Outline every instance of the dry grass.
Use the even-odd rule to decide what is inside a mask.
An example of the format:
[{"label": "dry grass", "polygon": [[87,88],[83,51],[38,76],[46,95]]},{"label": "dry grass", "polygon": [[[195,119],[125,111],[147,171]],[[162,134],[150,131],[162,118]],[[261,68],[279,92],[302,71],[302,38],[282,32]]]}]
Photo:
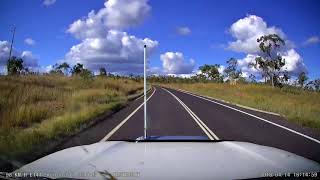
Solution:
[{"label": "dry grass", "polygon": [[301,90],[301,89],[289,87],[280,89],[278,88],[273,88],[269,86],[253,84],[240,84],[234,85],[210,83],[197,83],[193,84],[166,84],[163,86],[182,89],[208,96],[225,100],[231,102],[255,108],[281,114],[291,121],[299,124],[303,126],[314,128],[320,130],[320,93]]},{"label": "dry grass", "polygon": [[51,139],[69,135],[75,132],[81,126],[85,124],[94,117],[107,111],[118,107],[124,104],[128,100],[128,96],[140,92],[142,88],[142,84],[128,79],[122,79],[104,78],[100,77],[92,80],[85,80],[78,77],[48,76],[0,76],[0,155],[14,156],[32,151],[33,147]]}]

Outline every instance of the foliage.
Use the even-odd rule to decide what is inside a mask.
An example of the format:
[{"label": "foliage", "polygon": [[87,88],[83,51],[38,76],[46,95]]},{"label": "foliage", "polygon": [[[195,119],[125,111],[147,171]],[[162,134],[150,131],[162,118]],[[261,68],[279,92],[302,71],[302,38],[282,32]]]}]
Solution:
[{"label": "foliage", "polygon": [[259,42],[259,47],[262,53],[262,55],[255,58],[255,64],[251,64],[248,66],[253,66],[258,69],[262,70],[263,74],[262,75],[266,80],[267,76],[271,82],[272,88],[276,84],[280,82],[278,77],[281,77],[281,72],[282,74],[281,68],[285,65],[285,61],[282,57],[277,51],[281,46],[285,44],[284,40],[280,38],[277,34],[270,34],[268,35],[264,35],[257,39],[258,44]]},{"label": "foliage", "polygon": [[300,74],[299,72],[298,78],[298,82],[301,88],[303,88],[304,85],[308,79],[308,78],[305,72],[301,72]]},{"label": "foliage", "polygon": [[83,64],[77,63],[78,64],[74,65],[71,71],[72,75],[79,75],[84,69]]},{"label": "foliage", "polygon": [[207,77],[206,78],[215,82],[223,82],[223,77],[219,72],[218,68],[221,66],[217,64],[213,65],[209,65],[205,64],[205,65],[199,67],[199,71],[200,70],[202,75],[205,75],[200,77],[201,78]]},{"label": "foliage", "polygon": [[62,75],[65,74],[63,75],[68,75],[70,67],[71,66],[67,63],[65,62],[60,64],[56,63],[53,67],[53,68],[50,72],[50,74]]},{"label": "foliage", "polygon": [[256,83],[256,79],[255,75],[251,74],[250,74],[249,78],[251,82],[252,83]]},{"label": "foliage", "polygon": [[14,56],[13,56],[8,60],[7,65],[7,69],[8,75],[15,75],[20,74],[24,67],[23,66],[23,60],[20,58],[18,58]]},{"label": "foliage", "polygon": [[99,69],[99,75],[102,76],[106,76],[107,74],[107,72],[105,68],[103,67]]},{"label": "foliage", "polygon": [[244,77],[241,76],[239,77],[237,82],[241,84],[248,84],[249,83],[247,79]]},{"label": "foliage", "polygon": [[320,92],[320,79],[316,79],[312,81],[310,81],[308,82],[305,87],[306,90],[313,90],[319,92]]},{"label": "foliage", "polygon": [[227,62],[228,66],[227,67],[224,71],[225,75],[226,74],[230,81],[231,82],[237,79],[241,76],[242,73],[240,69],[239,71],[237,68],[238,64],[236,59],[234,58],[230,58]]},{"label": "foliage", "polygon": [[61,64],[56,68],[62,70],[63,70],[65,75],[67,75],[70,68],[70,65],[65,62]]},{"label": "foliage", "polygon": [[86,80],[93,79],[94,75],[93,74],[90,70],[86,69],[83,69],[80,73],[79,75],[81,75],[79,76]]},{"label": "foliage", "polygon": [[89,70],[84,68],[83,64],[77,63],[78,64],[74,65],[71,71],[72,75],[75,76],[79,76],[86,80],[92,79],[94,76],[92,72],[92,71]]}]

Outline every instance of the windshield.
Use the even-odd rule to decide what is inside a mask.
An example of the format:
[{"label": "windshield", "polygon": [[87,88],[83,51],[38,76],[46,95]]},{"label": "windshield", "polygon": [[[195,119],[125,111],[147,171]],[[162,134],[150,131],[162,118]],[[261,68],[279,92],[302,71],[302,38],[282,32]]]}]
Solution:
[{"label": "windshield", "polygon": [[[147,155],[148,149],[158,149],[153,153],[165,155],[160,162],[165,163],[166,156],[179,156],[177,150],[169,153],[165,148],[181,148],[180,156],[193,157],[192,162],[199,162],[199,158],[192,156],[183,148],[187,143],[196,155],[201,153],[217,158],[219,152],[229,152],[225,157],[222,153],[219,157],[231,158],[227,166],[232,165],[231,159],[246,160],[258,163],[275,164],[283,156],[291,157],[297,161],[282,161],[284,167],[302,167],[302,161],[307,161],[315,166],[306,166],[298,172],[317,171],[320,160],[320,80],[318,55],[320,44],[319,7],[320,3],[312,0],[298,1],[281,0],[276,2],[268,1],[263,4],[255,1],[163,0],[159,1],[145,0],[81,0],[73,1],[51,0],[31,1],[1,0],[0,12],[0,172],[14,172],[39,159],[57,152],[66,152],[89,165],[82,157],[95,158],[112,155],[124,147],[132,150],[123,152],[137,156],[134,152],[138,149],[145,153],[138,156],[154,158]],[[53,166],[60,171],[85,168],[95,172],[107,170],[112,175],[116,172],[129,172],[122,166],[114,167],[120,160],[115,156],[107,161],[114,161],[113,167],[95,168],[77,164],[53,165],[52,161],[59,159],[57,154],[42,164],[48,168]],[[175,159],[182,164],[192,164],[205,167],[204,163],[185,163],[180,159]],[[118,141],[124,141],[124,145],[114,144]],[[135,143],[146,145],[145,150]],[[68,148],[79,147],[81,152]],[[126,168],[141,167],[136,164]],[[231,178],[247,178],[239,175]],[[259,172],[252,169],[244,172]],[[149,167],[145,161],[142,167]],[[94,143],[103,144],[100,148]]]}]

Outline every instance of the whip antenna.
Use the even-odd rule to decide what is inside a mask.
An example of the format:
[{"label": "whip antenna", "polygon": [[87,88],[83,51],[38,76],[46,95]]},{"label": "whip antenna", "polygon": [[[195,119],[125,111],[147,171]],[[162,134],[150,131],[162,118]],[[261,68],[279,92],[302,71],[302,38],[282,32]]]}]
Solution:
[{"label": "whip antenna", "polygon": [[146,45],[144,45],[144,139],[148,138],[147,137],[147,101],[146,86]]}]

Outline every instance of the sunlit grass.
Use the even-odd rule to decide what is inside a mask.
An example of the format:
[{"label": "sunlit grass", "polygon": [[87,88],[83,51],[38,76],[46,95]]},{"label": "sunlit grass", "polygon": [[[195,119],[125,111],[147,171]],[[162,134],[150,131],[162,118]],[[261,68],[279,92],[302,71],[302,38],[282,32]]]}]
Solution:
[{"label": "sunlit grass", "polygon": [[73,134],[81,127],[87,124],[93,118],[107,111],[113,110],[123,105],[127,102],[129,96],[142,91],[142,84],[125,78],[108,78],[98,77],[92,80],[85,80],[78,77],[50,76],[0,76],[0,154],[3,156],[14,156],[25,153],[31,152],[34,147],[43,143],[49,140],[55,139]]},{"label": "sunlit grass", "polygon": [[289,87],[281,88],[273,88],[269,86],[256,84],[244,84],[230,85],[226,83],[222,84],[212,83],[180,84],[165,84],[165,86],[182,89],[197,93],[203,95],[212,97],[247,106],[267,111],[278,113],[286,117],[290,121],[297,123],[303,126],[315,128],[319,130],[320,128],[320,93],[302,90],[298,88]]}]

